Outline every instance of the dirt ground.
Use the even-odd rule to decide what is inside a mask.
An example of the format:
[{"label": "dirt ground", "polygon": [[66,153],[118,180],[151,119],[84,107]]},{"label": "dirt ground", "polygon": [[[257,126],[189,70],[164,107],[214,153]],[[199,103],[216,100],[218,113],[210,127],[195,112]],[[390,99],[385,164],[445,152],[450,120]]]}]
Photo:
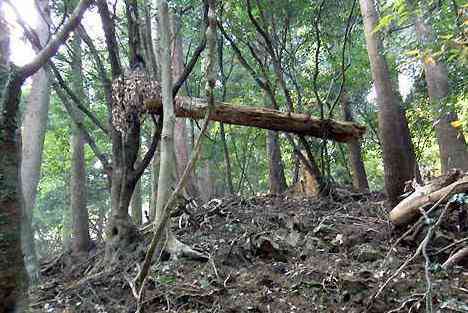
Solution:
[{"label": "dirt ground", "polygon": [[[266,195],[244,199],[234,197],[215,200],[174,217],[171,226],[179,239],[207,255],[209,259],[205,262],[182,259],[159,262],[152,267],[144,295],[144,312],[224,312],[229,313],[254,312],[427,312],[427,306],[432,302],[433,312],[468,312],[468,262],[445,271],[440,265],[452,254],[467,244],[466,205],[450,211],[448,217],[435,232],[426,250],[431,263],[427,263],[422,255],[418,256],[398,273],[397,269],[414,254],[426,234],[428,226],[423,224],[394,245],[407,229],[396,229],[389,223],[381,194],[355,194],[343,189],[332,198],[320,200],[294,197]],[[31,306],[34,312],[136,312],[136,300],[131,291],[129,282],[137,275],[138,267],[135,262],[106,272],[92,272],[94,265],[103,259],[103,250],[100,246],[90,257],[80,262],[70,262],[65,255],[44,260],[42,266],[42,283],[31,291]],[[396,272],[395,277],[382,286]]]}]

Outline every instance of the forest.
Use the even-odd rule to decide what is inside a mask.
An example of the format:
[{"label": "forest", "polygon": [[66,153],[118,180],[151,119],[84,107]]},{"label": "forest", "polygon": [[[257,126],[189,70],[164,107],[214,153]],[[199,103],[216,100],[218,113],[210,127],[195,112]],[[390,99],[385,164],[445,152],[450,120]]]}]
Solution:
[{"label": "forest", "polygon": [[385,312],[468,312],[468,45],[468,3],[459,0],[0,0],[0,313],[163,312]]}]

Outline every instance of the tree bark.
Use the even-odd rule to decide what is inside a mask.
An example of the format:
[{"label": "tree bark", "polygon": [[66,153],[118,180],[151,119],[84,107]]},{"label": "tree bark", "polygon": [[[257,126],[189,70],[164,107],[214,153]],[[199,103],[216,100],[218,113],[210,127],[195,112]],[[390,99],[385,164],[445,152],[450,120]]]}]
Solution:
[{"label": "tree bark", "polygon": [[[263,107],[243,106],[217,102],[215,106],[214,110],[210,116],[211,120],[228,124],[261,128],[271,130],[294,133],[299,135],[330,139],[340,142],[348,142],[349,140],[362,138],[366,128],[355,123],[331,120],[328,119],[322,120],[303,113],[291,113]],[[195,119],[202,119],[208,107],[207,102],[201,99],[180,96],[176,98],[175,109],[175,115],[178,117],[183,117]],[[162,114],[162,105],[160,99],[149,99],[145,101],[145,105],[150,113],[158,114]]]},{"label": "tree bark", "polygon": [[[363,192],[369,189],[368,181],[364,164],[362,157],[361,146],[359,140],[353,140],[348,143],[349,159],[349,163],[351,168],[352,176],[353,188],[359,191]],[[352,113],[349,102],[349,98],[346,90],[343,90],[342,97],[342,109],[345,121],[352,122],[354,121]]]},{"label": "tree bark", "polygon": [[[37,189],[40,178],[43,148],[48,118],[48,110],[50,99],[50,70],[43,68],[33,75],[31,89],[25,110],[23,116],[22,127],[22,150],[21,173],[22,188],[24,200],[24,207],[22,225],[22,243],[26,266],[31,282],[36,282],[39,277],[39,271],[34,239],[34,230],[32,227],[32,219],[36,201]],[[46,45],[49,35],[49,28],[47,22],[50,22],[50,10],[48,0],[39,0],[37,3],[43,17],[40,20],[36,30],[36,33],[42,46]]]},{"label": "tree bark", "polygon": [[[234,187],[232,175],[231,164],[231,160],[229,154],[229,152],[224,124],[225,123],[220,123],[220,134],[223,147],[225,166],[226,179],[227,187],[229,194],[234,195]],[[221,99],[223,102],[226,101],[227,93],[227,83],[228,77],[225,72],[224,67],[224,42],[222,37],[217,39],[218,45],[218,57],[219,71],[221,76],[222,88],[222,97]]]},{"label": "tree bark", "polygon": [[284,173],[284,169],[283,162],[281,156],[281,150],[279,144],[279,136],[278,132],[272,131],[267,131],[267,152],[269,164],[269,192],[275,194],[279,194],[285,191],[287,187],[285,178]]},{"label": "tree bark", "polygon": [[[187,143],[188,135],[187,137],[186,119],[182,118],[176,118],[175,122],[174,137],[175,151],[177,171],[177,177],[179,178],[182,174],[188,162],[189,156],[189,149]],[[177,16],[172,11],[170,16],[172,39],[172,69],[173,81],[177,80],[182,74],[185,68],[182,41],[180,30],[180,22]],[[185,189],[188,195],[193,198],[197,198],[199,194],[193,175],[190,175]],[[184,95],[183,89],[180,89],[179,94]]]},{"label": "tree bark", "polygon": [[435,40],[431,24],[430,23],[431,19],[428,12],[421,6],[414,11],[422,13],[415,15],[415,23],[417,38],[423,48],[423,63],[430,101],[435,105],[435,111],[434,121],[437,139],[439,147],[441,166],[441,172],[444,173],[453,168],[458,168],[464,170],[468,170],[468,148],[462,128],[455,128],[450,123],[458,120],[457,113],[453,111],[446,105],[445,101],[449,93],[449,85],[447,69],[445,65],[432,52],[430,47],[434,44]]},{"label": "tree bark", "polygon": [[[131,211],[131,215],[133,222],[137,225],[141,225],[142,223],[142,197],[141,178],[137,183],[133,192],[130,205]],[[141,162],[141,158],[139,161]]]},{"label": "tree bark", "polygon": [[0,160],[0,213],[0,238],[0,266],[3,270],[0,273],[0,312],[21,312],[27,298],[27,278],[21,248],[21,218],[22,214],[21,201],[22,194],[21,187],[21,177],[19,160],[21,154],[19,145],[18,122],[19,105],[22,85],[27,78],[39,70],[57,51],[60,46],[68,37],[70,33],[79,23],[85,11],[90,4],[91,0],[82,0],[64,25],[31,62],[19,68],[9,63],[9,35],[7,23],[3,17],[3,2],[0,3],[0,75],[2,91],[0,105]]},{"label": "tree bark", "polygon": [[175,179],[174,175],[175,171],[173,159],[174,153],[174,131],[175,121],[174,106],[172,94],[172,76],[170,42],[170,25],[168,7],[167,1],[158,0],[156,1],[159,12],[160,44],[160,66],[161,76],[162,98],[162,104],[164,117],[163,120],[163,127],[161,139],[161,153],[158,188],[158,194],[155,218],[155,223],[158,224],[164,214],[163,209],[171,193],[171,188],[173,188],[175,183]]},{"label": "tree bark", "polygon": [[404,113],[397,96],[393,88],[391,78],[383,52],[383,45],[378,33],[374,31],[378,21],[378,17],[375,5],[374,0],[359,0],[363,18],[365,35],[373,80],[376,92],[379,109],[378,116],[380,137],[382,144],[384,171],[385,189],[390,206],[395,206],[399,201],[399,197],[404,191],[405,182],[413,179],[416,167],[414,154],[412,151],[412,145],[407,123]]},{"label": "tree bark", "polygon": [[[70,194],[71,198],[72,232],[71,249],[74,254],[86,254],[90,246],[89,225],[89,221],[87,205],[87,182],[85,154],[84,148],[85,144],[84,134],[76,125],[72,125],[72,130],[71,147],[72,151],[71,164],[71,187]],[[72,61],[72,87],[76,95],[83,99],[87,98],[84,92],[82,68],[82,61],[81,40],[79,36],[74,36],[72,43],[73,54]],[[84,118],[82,112],[75,109],[78,117],[81,122]]]}]

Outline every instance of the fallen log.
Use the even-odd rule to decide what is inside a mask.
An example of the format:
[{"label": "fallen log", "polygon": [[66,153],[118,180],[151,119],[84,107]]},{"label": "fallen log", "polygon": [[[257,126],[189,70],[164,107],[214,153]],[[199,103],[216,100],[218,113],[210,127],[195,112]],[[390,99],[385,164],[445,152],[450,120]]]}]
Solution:
[{"label": "fallen log", "polygon": [[454,171],[444,176],[436,179],[427,185],[418,189],[410,196],[399,203],[390,213],[390,220],[396,225],[404,225],[409,223],[422,214],[420,209],[429,204],[435,203],[443,198],[447,199],[454,194],[464,192],[468,192],[468,175],[462,176],[462,171]]},{"label": "fallen log", "polygon": [[[365,132],[366,127],[351,122],[339,121],[328,119],[322,120],[303,113],[290,113],[263,107],[244,106],[218,102],[215,106],[214,112],[210,116],[211,120],[228,124],[247,126],[271,130],[287,132],[305,136],[309,136],[333,140],[340,142],[347,142],[356,139],[360,139]],[[197,119],[202,119],[207,109],[207,102],[201,99],[186,97],[177,97],[175,103],[175,115],[179,117]],[[162,102],[158,99],[148,99],[144,101],[144,106],[148,113],[157,114],[162,114]]]}]

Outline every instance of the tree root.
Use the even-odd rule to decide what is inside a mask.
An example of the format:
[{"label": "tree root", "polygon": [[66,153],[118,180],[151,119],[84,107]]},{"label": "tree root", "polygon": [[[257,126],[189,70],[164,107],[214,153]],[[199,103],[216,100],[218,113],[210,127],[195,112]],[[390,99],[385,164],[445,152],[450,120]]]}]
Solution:
[{"label": "tree root", "polygon": [[170,254],[171,259],[176,260],[183,258],[187,258],[199,261],[208,261],[209,257],[200,252],[193,249],[188,245],[183,243],[176,238],[171,231],[168,235],[168,240],[165,247],[165,251]]}]

